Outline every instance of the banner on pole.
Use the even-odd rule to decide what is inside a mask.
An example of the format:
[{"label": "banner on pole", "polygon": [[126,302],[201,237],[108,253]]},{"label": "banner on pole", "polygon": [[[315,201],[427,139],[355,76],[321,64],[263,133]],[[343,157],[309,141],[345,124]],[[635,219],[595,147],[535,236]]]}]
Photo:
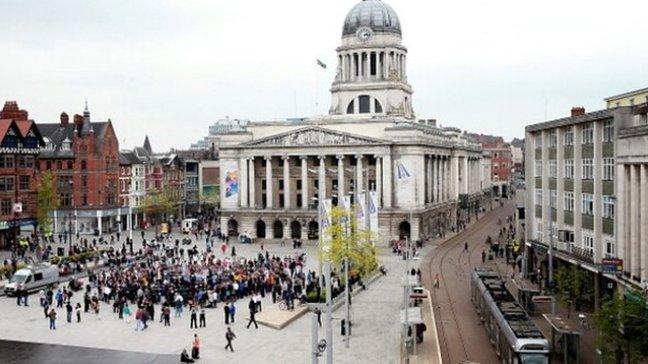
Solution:
[{"label": "banner on pole", "polygon": [[341,202],[345,213],[341,220],[342,220],[343,228],[343,229],[346,233],[350,227],[350,219],[349,219],[351,212],[351,197],[349,196],[343,196]]},{"label": "banner on pole", "polygon": [[405,161],[400,160],[395,163],[396,175],[396,187],[397,197],[398,201],[407,202],[411,204],[415,203],[414,197],[415,193],[415,183],[414,176],[410,167]]},{"label": "banner on pole", "polygon": [[239,186],[239,173],[238,162],[233,160],[228,161],[224,161],[223,165],[224,171],[224,176],[223,185],[225,189],[224,194],[224,202],[235,206],[238,202]]},{"label": "banner on pole", "polygon": [[322,241],[323,245],[322,248],[324,251],[328,251],[332,237],[330,233],[331,219],[332,204],[331,199],[324,199],[320,205],[322,221],[319,222],[321,227],[320,232],[322,235]]},{"label": "banner on pole", "polygon": [[366,192],[362,192],[358,194],[357,209],[356,218],[357,220],[356,225],[359,230],[367,230],[367,223],[366,216],[367,218],[366,199]]},{"label": "banner on pole", "polygon": [[370,225],[369,227],[372,234],[378,234],[379,229],[378,222],[378,206],[377,195],[376,191],[371,191],[369,195],[368,205]]}]

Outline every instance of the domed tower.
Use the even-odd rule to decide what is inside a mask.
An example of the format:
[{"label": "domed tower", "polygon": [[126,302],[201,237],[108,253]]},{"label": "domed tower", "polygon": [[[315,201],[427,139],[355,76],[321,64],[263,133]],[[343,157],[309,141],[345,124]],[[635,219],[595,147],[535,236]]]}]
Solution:
[{"label": "domed tower", "polygon": [[412,88],[407,82],[406,64],[407,48],[401,44],[401,26],[397,14],[390,6],[379,0],[363,0],[352,8],[346,17],[343,28],[341,46],[337,48],[338,58],[337,74],[331,88],[332,98],[330,114],[352,117],[393,116],[414,119],[414,113],[412,107]]}]

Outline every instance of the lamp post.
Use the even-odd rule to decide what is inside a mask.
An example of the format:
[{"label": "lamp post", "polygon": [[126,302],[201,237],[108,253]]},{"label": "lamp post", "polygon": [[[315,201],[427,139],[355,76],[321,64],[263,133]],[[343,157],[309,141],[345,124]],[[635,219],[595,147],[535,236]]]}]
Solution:
[{"label": "lamp post", "polygon": [[[68,233],[68,252],[69,254],[72,248],[72,209],[68,211],[68,229],[67,227]],[[73,197],[74,193],[73,184],[74,184],[73,180],[69,180],[70,192],[70,202],[71,208],[73,208],[74,208]]]}]

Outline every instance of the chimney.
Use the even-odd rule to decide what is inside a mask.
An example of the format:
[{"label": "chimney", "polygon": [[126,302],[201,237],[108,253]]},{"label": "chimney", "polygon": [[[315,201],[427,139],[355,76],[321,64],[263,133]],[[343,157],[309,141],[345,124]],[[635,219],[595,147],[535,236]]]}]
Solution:
[{"label": "chimney", "polygon": [[584,115],[585,113],[585,108],[581,106],[576,106],[571,109],[571,117],[575,117]]},{"label": "chimney", "polygon": [[73,119],[75,126],[76,131],[80,134],[83,126],[84,121],[84,117],[80,115],[76,114],[75,114],[73,118]]},{"label": "chimney", "polygon": [[69,124],[69,117],[67,113],[63,112],[62,112],[60,116],[60,123],[62,127],[67,127]]}]

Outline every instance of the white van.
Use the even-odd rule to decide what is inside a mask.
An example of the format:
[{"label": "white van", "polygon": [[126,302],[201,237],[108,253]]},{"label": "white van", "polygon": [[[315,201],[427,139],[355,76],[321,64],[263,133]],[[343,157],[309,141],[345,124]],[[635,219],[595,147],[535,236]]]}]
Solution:
[{"label": "white van", "polygon": [[16,271],[11,278],[9,283],[4,287],[5,295],[10,296],[15,294],[17,289],[20,288],[29,292],[33,292],[47,287],[50,285],[59,283],[59,273],[57,267],[46,263],[41,263],[43,264],[31,265]]},{"label": "white van", "polygon": [[192,218],[187,218],[189,219],[184,219],[183,218],[181,227],[184,234],[188,234],[192,232],[192,230],[197,228],[198,226],[198,219]]}]

